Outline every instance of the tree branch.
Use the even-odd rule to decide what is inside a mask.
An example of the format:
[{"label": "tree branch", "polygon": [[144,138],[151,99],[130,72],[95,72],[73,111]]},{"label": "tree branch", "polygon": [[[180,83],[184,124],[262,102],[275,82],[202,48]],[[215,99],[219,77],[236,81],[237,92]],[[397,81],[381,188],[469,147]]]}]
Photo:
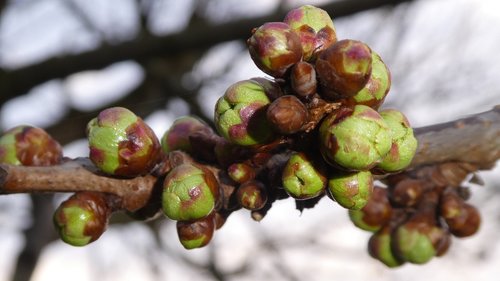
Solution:
[{"label": "tree branch", "polygon": [[500,105],[496,105],[492,110],[450,122],[414,129],[419,142],[418,152],[411,165],[412,167],[452,161],[464,162],[476,165],[481,169],[490,169],[500,157]]},{"label": "tree branch", "polygon": [[122,208],[132,211],[136,210],[146,205],[149,200],[158,179],[151,175],[142,176],[129,179],[125,178],[116,178],[107,176],[99,172],[95,166],[86,158],[77,158],[56,166],[35,167],[31,166],[24,166],[0,165],[0,194],[4,193],[26,193],[49,192],[66,192],[89,191],[96,191],[114,194],[118,196],[122,199]]},{"label": "tree branch", "polygon": [[[73,160],[69,160],[61,165],[45,167],[26,167],[0,164],[0,194],[43,192],[59,192],[96,191],[114,194],[121,198],[122,208],[131,211],[137,210],[144,206],[152,199],[152,195],[160,182],[156,176],[148,175],[129,179],[109,177],[99,172],[86,157]],[[409,169],[448,162],[462,162],[474,165],[481,169],[490,169],[500,157],[500,106],[496,106],[495,109],[451,122],[416,129],[416,136],[419,141],[417,153]]]},{"label": "tree branch", "polygon": [[[245,40],[249,37],[251,29],[260,25],[265,22],[282,20],[286,12],[281,10],[270,15],[251,19],[237,20],[222,24],[209,26],[200,23],[192,26],[180,33],[163,36],[142,33],[133,40],[114,45],[103,43],[98,49],[78,54],[51,58],[41,62],[18,69],[0,71],[0,106],[8,100],[26,92],[33,87],[43,82],[53,79],[64,77],[77,72],[92,69],[99,69],[118,61],[129,60],[137,60],[159,56],[174,58],[185,51],[205,49],[219,43],[239,39]],[[393,5],[409,1],[410,0],[342,0],[321,7],[327,11],[335,18],[349,15],[358,12],[387,5]]]}]

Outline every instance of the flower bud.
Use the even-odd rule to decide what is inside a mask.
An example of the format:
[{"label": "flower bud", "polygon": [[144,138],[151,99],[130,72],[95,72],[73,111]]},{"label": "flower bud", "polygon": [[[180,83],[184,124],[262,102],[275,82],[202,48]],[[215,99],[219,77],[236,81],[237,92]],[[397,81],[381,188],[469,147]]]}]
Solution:
[{"label": "flower bud", "polygon": [[295,94],[299,97],[306,99],[310,97],[315,94],[317,90],[317,86],[316,71],[313,65],[306,62],[302,61],[295,64],[292,68],[290,76],[291,86]]},{"label": "flower bud", "polygon": [[308,120],[308,111],[304,104],[296,97],[291,95],[285,95],[277,99],[270,104],[267,110],[267,119],[272,125],[275,130],[282,134],[292,134],[300,131],[303,126]]},{"label": "flower bud", "polygon": [[422,264],[426,263],[435,256],[437,255],[438,244],[441,240],[442,236],[446,235],[444,231],[439,227],[434,225],[422,223],[417,223],[410,221],[397,228],[393,238],[396,239],[397,251],[399,256],[406,261],[416,264]]},{"label": "flower bud", "polygon": [[199,219],[208,216],[214,209],[219,193],[219,188],[218,183],[212,172],[206,169],[189,164],[181,164],[170,171],[167,175],[163,183],[162,204],[163,211],[167,217],[173,220],[187,221]]},{"label": "flower bud", "polygon": [[292,30],[288,24],[281,22],[268,22],[258,28],[254,29],[252,35],[247,41],[247,43],[250,55],[255,64],[264,72],[274,77],[279,78],[284,77],[288,69],[302,59],[302,49],[298,35]]},{"label": "flower bud", "polygon": [[372,194],[373,190],[373,179],[372,174],[368,171],[363,171],[351,173],[347,173],[338,171],[338,172],[331,176],[328,182],[328,191],[330,195],[338,204],[347,209],[358,210],[362,208],[366,205]]},{"label": "flower bud", "polygon": [[324,175],[323,168],[319,166],[319,164],[303,153],[293,153],[290,157],[283,171],[282,177],[283,187],[289,195],[296,199],[306,199],[313,198],[321,194],[326,189],[326,178]]},{"label": "flower bud", "polygon": [[[353,96],[359,92],[366,84],[370,77],[372,69],[372,58],[370,48],[365,44],[359,41],[353,40],[342,40],[337,42],[321,53],[316,62],[316,69],[319,80],[322,86],[328,91],[332,91],[339,95],[340,98]],[[329,96],[324,97],[328,99],[333,99]]]},{"label": "flower bud", "polygon": [[360,104],[369,106],[375,109],[377,109],[381,106],[390,90],[391,82],[391,77],[390,72],[388,68],[376,52],[372,51],[372,68],[370,77],[368,81],[361,90],[347,100],[347,104],[352,105]]},{"label": "flower bud", "polygon": [[161,139],[161,146],[164,152],[168,153],[175,150],[182,150],[188,153],[192,153],[192,146],[190,142],[189,137],[195,132],[200,131],[211,131],[207,124],[199,119],[191,116],[183,116],[175,120],[171,126],[164,134]]},{"label": "flower bud", "polygon": [[304,60],[307,61],[314,60],[317,54],[324,50],[337,41],[336,32],[332,20],[326,11],[311,5],[305,5],[288,12],[284,19],[284,22],[290,25],[293,30],[299,35],[300,41],[304,55]]},{"label": "flower bud", "polygon": [[60,144],[55,140],[45,131],[43,129],[30,126],[17,126],[5,132],[0,138],[0,163],[4,163],[13,165],[36,166],[46,166],[58,164],[62,159],[63,154]]},{"label": "flower bud", "polygon": [[454,191],[445,191],[441,198],[440,213],[448,226],[449,231],[456,237],[467,237],[476,233],[479,228],[481,220],[479,212],[475,207],[467,203]]},{"label": "flower bud", "polygon": [[62,240],[67,243],[74,246],[84,246],[98,239],[106,229],[111,212],[111,208],[109,207],[103,194],[92,192],[77,192],[61,204],[55,212],[53,219],[54,224]]},{"label": "flower bud", "polygon": [[89,158],[97,167],[107,174],[131,177],[147,173],[155,166],[159,159],[161,149],[160,144],[156,136],[150,127],[141,119],[128,109],[120,107],[113,107],[101,111],[98,116],[90,121],[87,126],[87,135],[89,143],[90,153]]},{"label": "flower bud", "polygon": [[228,167],[227,172],[230,178],[236,182],[241,184],[242,183],[246,182],[253,179],[255,176],[255,170],[249,165],[245,163],[236,163],[232,164]]},{"label": "flower bud", "polygon": [[236,198],[239,204],[244,208],[250,210],[257,210],[262,209],[265,205],[267,201],[267,191],[264,185],[259,181],[255,180],[251,180],[246,182],[239,186],[236,192]]},{"label": "flower bud", "polygon": [[417,140],[414,135],[413,131],[406,117],[400,111],[394,110],[385,110],[380,112],[380,114],[390,129],[392,137],[392,142],[390,150],[387,154],[377,166],[379,168],[387,172],[396,172],[405,169],[411,162],[416,152],[418,144]]},{"label": "flower bud", "polygon": [[390,187],[390,198],[392,202],[398,206],[403,207],[411,207],[417,205],[420,201],[423,195],[424,191],[424,182],[417,180],[408,178],[402,180],[397,183],[392,187]]},{"label": "flower bud", "polygon": [[371,256],[376,259],[380,261],[390,268],[401,266],[404,262],[395,255],[392,249],[391,244],[392,243],[391,230],[390,226],[385,226],[377,232],[372,235],[369,240],[368,245],[368,251]]},{"label": "flower bud", "polygon": [[437,225],[436,216],[437,198],[437,194],[427,192],[424,200],[420,204],[416,212],[408,221],[397,227],[393,235],[394,243],[394,249],[399,257],[406,261],[416,264],[424,264],[437,255],[446,239],[447,232]]},{"label": "flower bud", "polygon": [[376,111],[369,107],[361,105],[358,105],[352,108],[343,107],[332,113],[323,120],[319,130],[320,142],[320,150],[325,160],[333,166],[339,166],[345,169],[352,170],[364,170],[369,169],[376,165],[389,151],[391,147],[391,135],[389,127],[382,118]]},{"label": "flower bud", "polygon": [[387,189],[380,187],[374,187],[373,193],[367,203],[364,207],[358,210],[350,210],[348,211],[350,219],[354,225],[361,229],[374,232],[380,229],[390,221],[392,213],[392,208],[389,201],[387,197]]},{"label": "flower bud", "polygon": [[215,122],[218,132],[225,138],[231,142],[244,146],[263,144],[269,141],[272,136],[272,131],[265,115],[268,105],[270,101],[266,94],[263,86],[252,80],[245,80],[236,83],[230,86],[222,97],[218,101],[215,108]]},{"label": "flower bud", "polygon": [[191,249],[200,248],[206,246],[211,240],[213,236],[215,229],[214,216],[212,215],[207,216],[207,217],[192,221],[178,221],[176,225],[178,236],[181,243],[185,249]]}]

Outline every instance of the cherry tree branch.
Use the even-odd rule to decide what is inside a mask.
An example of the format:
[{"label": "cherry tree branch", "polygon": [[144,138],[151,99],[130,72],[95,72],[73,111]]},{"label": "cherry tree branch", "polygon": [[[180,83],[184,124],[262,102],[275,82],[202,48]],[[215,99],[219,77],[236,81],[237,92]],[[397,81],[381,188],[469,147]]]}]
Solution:
[{"label": "cherry tree branch", "polygon": [[123,209],[132,210],[136,210],[147,204],[158,178],[151,175],[147,175],[133,178],[118,178],[107,176],[99,172],[96,167],[92,164],[88,158],[78,158],[76,159],[67,161],[61,165],[40,167],[26,166],[0,165],[0,194],[11,193],[57,192],[97,191],[116,195],[122,200],[121,204]]},{"label": "cherry tree branch", "polygon": [[411,167],[433,164],[452,161],[471,163],[482,169],[490,169],[500,157],[500,105],[496,105],[492,110],[446,123],[439,124],[415,129],[415,133],[419,142],[417,153],[412,162]]},{"label": "cherry tree branch", "polygon": [[[0,164],[0,194],[46,192],[98,191],[117,195],[121,200],[121,208],[131,211],[135,211],[145,206],[151,199],[159,183],[159,178],[149,175],[133,178],[119,178],[107,176],[99,172],[86,157],[70,160],[58,166],[40,167],[26,167]],[[413,161],[408,169],[414,169],[425,166],[450,162],[460,162],[473,165],[481,169],[491,169],[500,156],[500,105],[491,110],[461,119],[446,123],[415,129],[416,136],[419,141],[419,146]],[[216,167],[211,169],[216,172]]]}]

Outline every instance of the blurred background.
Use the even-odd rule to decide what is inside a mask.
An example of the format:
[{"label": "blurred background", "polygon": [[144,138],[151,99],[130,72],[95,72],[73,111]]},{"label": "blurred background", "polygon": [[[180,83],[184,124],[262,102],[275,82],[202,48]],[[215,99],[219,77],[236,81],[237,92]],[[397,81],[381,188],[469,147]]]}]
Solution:
[{"label": "blurred background", "polygon": [[[0,0],[0,132],[21,123],[43,127],[64,145],[65,155],[70,157],[85,156],[88,152],[84,135],[86,123],[105,107],[125,106],[145,119],[159,137],[180,115],[193,114],[211,122],[215,102],[228,86],[240,80],[266,75],[254,66],[244,45],[251,29],[269,21],[281,21],[287,10],[303,4],[317,5],[328,11],[333,18],[339,37],[364,41],[380,54],[392,72],[393,86],[384,106],[398,108],[406,114],[414,127],[444,122],[490,109],[500,102],[500,2],[493,0],[415,0],[411,1],[355,0],[332,1],[266,0],[104,0]],[[313,209],[297,212],[293,200],[278,201],[260,224],[251,220],[249,211],[234,212],[206,249],[185,251],[178,241],[174,223],[165,218],[146,223],[117,220],[99,240],[84,248],[75,248],[58,241],[52,225],[52,211],[68,195],[0,195],[0,281],[15,280],[259,280],[430,280],[495,280],[500,274],[500,241],[497,234],[500,229],[500,169],[479,173],[486,183],[485,187],[473,186],[472,202],[478,206],[483,216],[483,224],[478,234],[468,239],[454,239],[449,253],[423,266],[405,265],[396,269],[389,269],[367,255],[366,246],[369,234],[355,228],[348,220],[346,211],[326,198]]]}]

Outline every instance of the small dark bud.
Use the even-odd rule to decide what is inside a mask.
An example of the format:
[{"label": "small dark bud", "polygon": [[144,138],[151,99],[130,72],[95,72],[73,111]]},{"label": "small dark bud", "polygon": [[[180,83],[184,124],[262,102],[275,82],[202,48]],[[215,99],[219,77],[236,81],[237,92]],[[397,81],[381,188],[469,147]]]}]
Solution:
[{"label": "small dark bud", "polygon": [[267,119],[272,125],[274,129],[283,134],[292,134],[297,132],[301,130],[303,126],[308,120],[308,113],[307,109],[303,103],[296,97],[291,95],[288,95],[280,97],[271,103],[267,110]]},{"label": "small dark bud", "polygon": [[385,188],[375,186],[372,194],[366,205],[360,210],[349,210],[349,216],[354,225],[364,230],[371,231],[377,231],[389,222],[391,218],[392,212],[392,208],[389,201],[387,197],[387,189]]},{"label": "small dark bud", "polygon": [[179,239],[184,248],[188,249],[192,249],[199,248],[206,246],[211,240],[213,236],[215,229],[214,217],[215,216],[211,215],[204,218],[193,221],[178,221],[176,225]]},{"label": "small dark bud", "polygon": [[256,180],[251,180],[240,185],[236,192],[236,196],[237,200],[242,207],[249,210],[258,210],[264,207],[267,201],[267,192],[263,184]]},{"label": "small dark bud", "polygon": [[236,182],[241,184],[242,183],[246,182],[253,179],[255,176],[255,170],[249,165],[245,163],[234,163],[228,167],[227,172],[230,178]]},{"label": "small dark bud", "polygon": [[479,212],[475,207],[467,203],[453,190],[446,190],[442,196],[440,206],[440,213],[448,226],[450,232],[457,237],[467,237],[476,233],[479,229],[481,220]]},{"label": "small dark bud", "polygon": [[290,73],[291,86],[294,92],[297,96],[301,98],[306,99],[310,97],[317,92],[317,87],[316,72],[313,65],[309,63],[301,61],[296,64],[292,67],[291,74]]},{"label": "small dark bud", "polygon": [[404,207],[408,207],[415,206],[420,200],[424,191],[424,183],[419,180],[411,179],[404,179],[396,184],[394,187],[390,187],[390,198],[392,202],[399,206]]}]

